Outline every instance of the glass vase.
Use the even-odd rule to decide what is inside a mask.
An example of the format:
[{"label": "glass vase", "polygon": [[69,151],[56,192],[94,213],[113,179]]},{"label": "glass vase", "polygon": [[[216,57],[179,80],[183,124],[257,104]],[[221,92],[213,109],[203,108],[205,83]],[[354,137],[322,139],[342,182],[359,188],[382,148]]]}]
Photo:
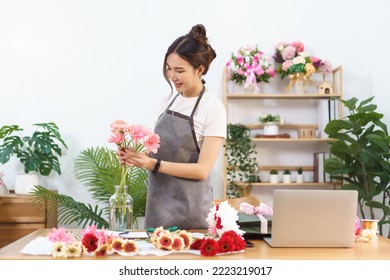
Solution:
[{"label": "glass vase", "polygon": [[115,193],[110,197],[109,202],[109,229],[115,231],[121,231],[128,230],[132,228],[133,213],[133,201],[132,197],[128,194],[128,190],[127,186],[119,187],[121,186],[115,186]]}]

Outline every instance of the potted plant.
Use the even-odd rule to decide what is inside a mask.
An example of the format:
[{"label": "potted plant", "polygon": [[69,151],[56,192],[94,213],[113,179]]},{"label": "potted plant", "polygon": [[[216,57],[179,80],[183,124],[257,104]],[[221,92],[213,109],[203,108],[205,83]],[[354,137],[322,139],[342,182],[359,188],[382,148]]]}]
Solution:
[{"label": "potted plant", "polygon": [[283,172],[283,183],[291,183],[291,171],[288,169],[284,169]]},{"label": "potted plant", "polygon": [[[388,200],[390,196],[390,164],[389,160],[390,156],[390,150],[389,146],[390,138],[387,127],[381,120],[383,118],[383,114],[376,112],[377,106],[371,102],[374,97],[371,97],[360,102],[357,98],[352,98],[348,100],[341,100],[344,106],[350,113],[342,119],[330,121],[325,127],[325,131],[333,141],[330,142],[330,151],[333,156],[325,160],[325,171],[330,174],[331,178],[343,182],[342,189],[350,189],[358,191],[358,199],[361,218],[365,219],[367,210],[371,219],[375,219],[379,212],[380,219],[378,224],[380,233],[383,236],[383,225],[390,224],[390,209]],[[390,238],[390,229],[387,237]]]},{"label": "potted plant", "polygon": [[279,132],[279,124],[283,124],[284,123],[284,119],[279,116],[279,114],[274,115],[269,113],[265,114],[262,114],[259,118],[258,120],[262,123],[264,124],[264,129],[263,131],[264,135],[277,135]]},{"label": "potted plant", "polygon": [[249,186],[253,179],[252,173],[255,168],[258,167],[255,156],[257,152],[251,142],[250,135],[250,129],[240,124],[227,124],[227,135],[226,142],[224,146],[226,151],[227,167],[226,166],[228,188],[227,189],[229,198],[238,197],[242,196],[242,189],[238,186],[237,182],[245,182],[249,184]]},{"label": "potted plant", "polygon": [[278,170],[274,169],[273,168],[270,172],[270,174],[269,179],[270,183],[278,183]]},{"label": "potted plant", "polygon": [[298,167],[297,171],[296,182],[297,183],[302,183],[304,182],[304,178],[303,169],[302,167]]},{"label": "potted plant", "polygon": [[[115,192],[114,186],[122,177],[122,167],[117,158],[116,152],[107,148],[102,147],[92,148],[84,149],[76,159],[75,166],[75,175],[91,193],[91,197],[97,201],[98,205],[94,207],[89,204],[75,201],[72,197],[52,192],[39,185],[33,192],[32,196],[33,202],[39,202],[46,201],[48,204],[48,212],[57,211],[58,206],[58,222],[64,224],[70,224],[74,223],[83,228],[88,225],[95,225],[99,228],[109,228],[108,216],[109,210],[108,200]],[[140,168],[135,168],[127,170],[125,183],[128,187],[128,192],[134,200],[133,209],[133,224],[134,228],[139,228],[139,218],[145,215],[147,191],[148,170]]]},{"label": "potted plant", "polygon": [[62,147],[68,148],[61,136],[59,129],[55,123],[51,122],[49,123],[37,123],[32,125],[38,128],[29,136],[24,136],[20,133],[25,130],[17,125],[5,125],[0,128],[0,163],[5,164],[15,155],[24,168],[24,173],[17,176],[15,184],[15,193],[20,194],[28,194],[34,186],[38,184],[38,174],[45,176],[49,176],[52,171],[61,174],[61,170],[59,161],[59,157],[62,156]]}]

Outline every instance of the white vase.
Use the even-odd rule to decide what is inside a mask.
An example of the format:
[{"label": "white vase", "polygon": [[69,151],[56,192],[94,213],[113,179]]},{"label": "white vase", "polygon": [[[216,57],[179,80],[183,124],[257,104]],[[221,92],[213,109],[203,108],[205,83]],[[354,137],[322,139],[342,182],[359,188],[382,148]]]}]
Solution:
[{"label": "white vase", "polygon": [[304,174],[297,174],[296,179],[296,183],[303,183],[304,181]]},{"label": "white vase", "polygon": [[35,186],[39,184],[38,179],[38,175],[33,173],[31,174],[19,174],[16,176],[15,185],[15,194],[22,195],[27,195],[31,194],[31,192],[35,187]]},{"label": "white vase", "polygon": [[277,123],[272,122],[268,122],[264,124],[264,129],[263,134],[266,135],[277,135],[279,132],[279,128]]}]

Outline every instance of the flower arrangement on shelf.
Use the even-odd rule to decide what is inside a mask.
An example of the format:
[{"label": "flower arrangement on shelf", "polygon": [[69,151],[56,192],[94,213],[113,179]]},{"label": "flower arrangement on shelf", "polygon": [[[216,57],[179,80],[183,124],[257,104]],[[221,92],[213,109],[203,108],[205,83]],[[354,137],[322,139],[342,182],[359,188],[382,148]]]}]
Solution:
[{"label": "flower arrangement on shelf", "polygon": [[318,71],[323,73],[324,76],[329,75],[332,71],[332,67],[329,61],[323,60],[317,57],[308,55],[309,54],[304,53],[304,44],[299,41],[294,41],[290,43],[283,41],[275,46],[275,52],[273,56],[275,62],[280,64],[277,69],[277,73],[281,75],[281,79],[283,79],[288,75],[302,74],[308,79],[314,73]]},{"label": "flower arrangement on shelf", "polygon": [[278,65],[277,72],[283,80],[287,75],[290,79],[290,83],[287,87],[287,91],[293,87],[295,83],[300,82],[302,87],[301,91],[305,92],[306,85],[311,82],[310,78],[313,73],[317,72],[321,72],[324,77],[332,72],[332,66],[329,61],[323,60],[315,56],[311,56],[304,52],[304,45],[299,41],[294,41],[290,43],[283,41],[276,45],[273,57],[275,62],[280,64]]},{"label": "flower arrangement on shelf", "polygon": [[119,252],[134,253],[138,251],[138,248],[136,244],[133,240],[125,239],[118,237],[107,237],[104,230],[98,229],[94,226],[87,226],[85,230],[83,230],[80,238],[76,238],[74,234],[66,231],[64,227],[54,228],[49,232],[48,238],[53,244],[52,256],[55,258],[72,258],[81,257],[84,255],[92,255],[98,257],[102,257],[107,255],[112,252]]},{"label": "flower arrangement on shelf", "polygon": [[261,115],[258,120],[262,123],[272,123],[283,124],[285,120],[278,114],[274,115],[270,113],[265,114],[265,113]]},{"label": "flower arrangement on shelf", "polygon": [[270,58],[266,57],[256,44],[255,48],[251,46],[241,47],[236,53],[232,53],[230,60],[226,63],[227,75],[228,79],[240,85],[244,84],[244,88],[247,88],[252,85],[257,89],[258,88],[257,83],[262,82],[268,83],[270,79],[275,76],[275,71],[272,63]]}]

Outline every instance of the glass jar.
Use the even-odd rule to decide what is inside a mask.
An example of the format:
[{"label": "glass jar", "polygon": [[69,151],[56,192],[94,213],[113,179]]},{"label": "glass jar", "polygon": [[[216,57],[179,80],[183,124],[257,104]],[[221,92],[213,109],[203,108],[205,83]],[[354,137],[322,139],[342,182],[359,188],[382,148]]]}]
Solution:
[{"label": "glass jar", "polygon": [[128,230],[132,228],[133,213],[133,201],[132,197],[128,193],[128,186],[119,187],[121,186],[115,186],[115,193],[110,197],[109,202],[109,229],[115,231],[119,231]]}]

